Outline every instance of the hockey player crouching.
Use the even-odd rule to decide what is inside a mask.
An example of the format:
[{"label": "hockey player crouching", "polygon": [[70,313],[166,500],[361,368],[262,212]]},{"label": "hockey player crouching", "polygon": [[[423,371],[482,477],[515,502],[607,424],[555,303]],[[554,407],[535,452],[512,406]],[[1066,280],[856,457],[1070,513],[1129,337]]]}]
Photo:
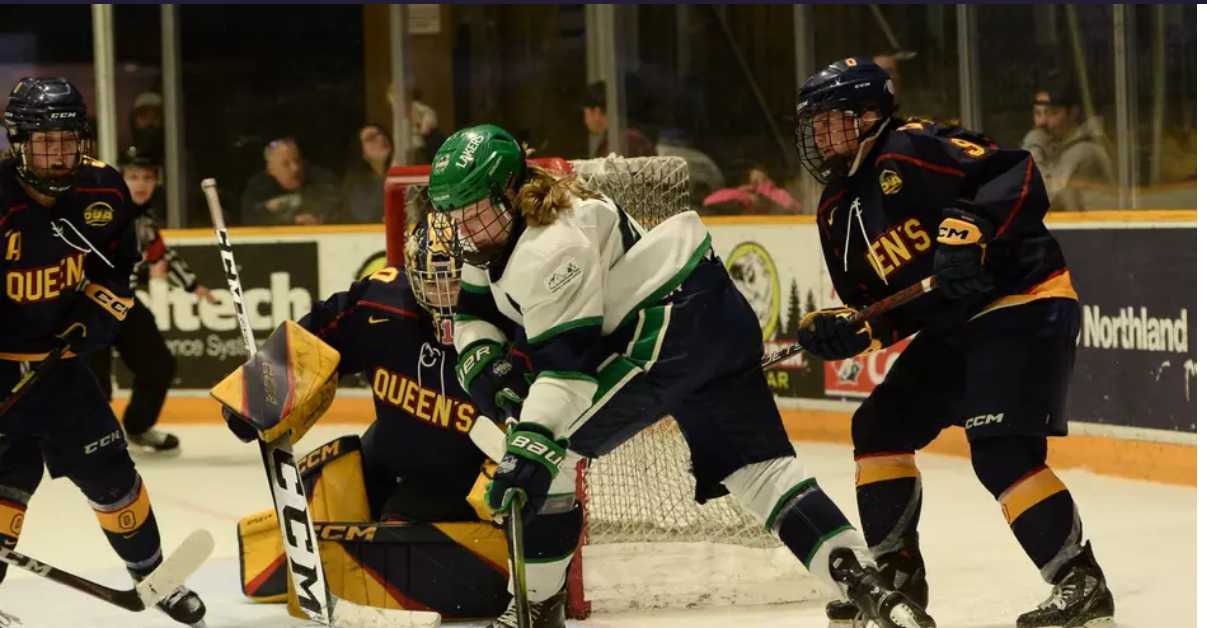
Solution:
[{"label": "hockey player crouching", "polygon": [[[4,113],[12,153],[0,162],[0,227],[5,294],[0,300],[0,316],[6,332],[0,342],[0,389],[9,390],[33,367],[66,344],[68,353],[0,419],[0,539],[7,548],[16,546],[27,506],[42,479],[45,467],[53,478],[67,477],[86,495],[107,538],[136,581],[148,576],[162,562],[161,539],[147,489],[129,454],[123,430],[81,356],[108,349],[134,300],[128,277],[140,257],[133,226],[134,213],[128,189],[117,170],[83,155],[82,145],[87,138],[86,106],[76,87],[64,78],[24,78],[9,92]],[[197,595],[181,585],[157,606],[181,624],[200,624],[206,609]],[[5,576],[7,565],[0,564],[0,580]]]},{"label": "hockey player crouching", "polygon": [[[495,467],[467,435],[480,414],[502,423],[527,391],[522,356],[512,355],[494,377],[508,392],[500,407],[492,397],[478,402],[463,390],[457,378],[457,358],[452,339],[454,309],[460,289],[461,259],[455,248],[445,246],[424,220],[408,235],[404,268],[387,267],[320,302],[299,323],[324,350],[338,351],[338,375],[362,373],[373,387],[376,420],[360,438],[345,437],[298,458],[312,501],[314,521],[429,523],[433,526],[376,526],[373,543],[360,546],[352,564],[344,552],[323,552],[326,572],[343,574],[329,581],[336,595],[364,605],[379,605],[384,602],[358,592],[376,589],[371,578],[379,578],[407,598],[452,620],[501,615],[491,627],[514,628],[515,619],[507,608],[506,544],[500,529],[480,522],[494,518],[483,502],[487,476]],[[549,508],[528,527],[527,557],[538,562],[527,569],[528,581],[538,588],[532,598],[542,610],[540,628],[564,627],[564,579],[581,530],[582,514],[572,490],[560,508]],[[250,530],[240,526],[245,557],[244,589],[251,598],[265,600],[280,592],[259,586],[272,578],[245,568],[257,559],[249,556]],[[284,552],[275,520],[256,515],[246,519],[271,538],[270,557]],[[234,432],[247,441],[258,436],[236,413],[224,408],[224,416]],[[401,555],[411,541],[422,543],[422,554]],[[430,539],[442,534],[450,538],[442,551]],[[352,572],[365,576],[365,584],[349,585]],[[275,350],[272,337],[258,355]],[[223,405],[239,406],[236,392]],[[427,557],[433,561],[428,570],[419,562]],[[227,382],[242,380],[237,371]]]},{"label": "hockey player crouching", "polygon": [[771,391],[759,366],[764,351],[758,319],[712,250],[710,236],[695,211],[675,215],[648,232],[606,196],[527,162],[524,149],[504,130],[489,124],[458,130],[435,155],[429,189],[432,204],[450,226],[437,232],[462,244],[466,261],[455,334],[462,378],[471,391],[492,389],[491,375],[505,355],[502,342],[522,335],[536,375],[487,496],[493,510],[506,512],[514,499],[521,499],[525,519],[543,510],[573,478],[576,456],[601,457],[668,414],[675,418],[689,446],[698,503],[730,493],[820,579],[854,602],[883,627],[933,628],[933,621],[880,577],[869,553],[846,518],[796,458]]},{"label": "hockey player crouching", "polygon": [[[921,604],[928,603],[928,589],[918,535],[922,485],[913,455],[951,424],[965,426],[975,475],[997,500],[1016,539],[1053,590],[1047,602],[1017,618],[1017,628],[1073,628],[1112,622],[1114,601],[1088,542],[1083,542],[1080,517],[1071,493],[1046,464],[1047,437],[1067,435],[1065,404],[1080,323],[1077,299],[1059,245],[1043,224],[1049,205],[1040,174],[1027,151],[1000,148],[986,137],[959,127],[899,119],[889,75],[869,60],[850,58],[833,63],[806,81],[799,90],[797,144],[801,162],[825,187],[817,214],[818,231],[833,284],[846,307],[813,312],[803,319],[798,338],[807,351],[826,360],[845,360],[917,334],[887,376],[853,415],[852,435],[857,466],[857,499],[865,536],[886,577]],[[939,289],[866,324],[851,324],[849,314],[933,275]],[[852,619],[855,608],[833,603],[826,609],[832,619]]]}]

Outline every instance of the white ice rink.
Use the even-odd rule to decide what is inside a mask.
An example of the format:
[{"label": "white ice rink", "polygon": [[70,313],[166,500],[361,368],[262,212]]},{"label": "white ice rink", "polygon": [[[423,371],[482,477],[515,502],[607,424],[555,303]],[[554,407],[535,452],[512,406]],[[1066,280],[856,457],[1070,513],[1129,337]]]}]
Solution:
[{"label": "white ice rink", "polygon": [[[1195,626],[1196,608],[1196,489],[1113,479],[1077,471],[1059,472],[1076,498],[1085,527],[1115,595],[1120,627]],[[1044,599],[1049,589],[1014,540],[994,499],[979,485],[966,460],[934,455],[919,455],[926,493],[920,531],[931,584],[931,612],[942,628],[1013,628],[1015,617]],[[139,459],[168,552],[193,528],[207,528],[215,536],[216,550],[210,562],[189,582],[210,607],[206,622],[210,628],[305,626],[305,622],[287,616],[283,605],[256,605],[246,602],[239,589],[235,524],[243,516],[272,506],[256,446],[241,444],[219,426],[172,426],[183,442],[184,454],[174,459]],[[109,547],[86,501],[67,480],[46,480],[31,503],[19,548],[22,552],[117,588],[130,586],[121,564]],[[0,590],[0,609],[21,618],[23,628],[170,628],[176,624],[156,610],[134,615],[19,570],[12,569]],[[597,628],[706,628],[740,626],[775,628],[824,628],[822,602],[774,607],[606,615],[570,625]],[[824,489],[854,518],[853,464],[846,446],[802,443],[797,449]],[[296,448],[301,452],[357,427],[322,424]]]}]

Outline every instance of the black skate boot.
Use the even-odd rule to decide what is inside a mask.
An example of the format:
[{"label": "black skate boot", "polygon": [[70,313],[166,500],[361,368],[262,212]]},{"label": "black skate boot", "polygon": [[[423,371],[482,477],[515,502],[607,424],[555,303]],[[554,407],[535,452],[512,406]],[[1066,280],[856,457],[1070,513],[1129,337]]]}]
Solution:
[{"label": "black skate boot", "polygon": [[178,438],[174,435],[152,428],[141,434],[127,434],[127,440],[134,450],[142,453],[164,455],[174,455],[180,453],[180,443]]},{"label": "black skate boot", "polygon": [[1093,555],[1091,547],[1087,541],[1081,554],[1077,556],[1067,574],[1054,585],[1051,595],[1035,610],[1021,615],[1017,621],[1017,628],[1063,628],[1104,627],[1114,626],[1113,616],[1115,611],[1113,597],[1106,585],[1104,574]]},{"label": "black skate boot", "polygon": [[[565,628],[565,609],[566,593],[564,588],[559,593],[546,600],[539,602],[531,602],[531,628]],[[514,599],[503,614],[487,626],[487,628],[517,628],[519,619]]]},{"label": "black skate boot", "polygon": [[[924,610],[928,607],[929,589],[926,577],[924,561],[919,549],[918,538],[914,536],[906,540],[905,549],[884,556],[877,560],[878,568],[883,578],[892,587],[904,594],[920,608]],[[826,613],[829,623],[829,628],[864,628],[868,622],[867,618],[861,617],[855,605],[848,601],[836,600],[827,604]]]},{"label": "black skate boot", "polygon": [[868,618],[880,628],[935,628],[935,622],[923,609],[912,601],[904,594],[891,588],[886,580],[875,568],[862,566],[851,549],[841,548],[833,552],[830,559],[830,572],[835,581],[845,586],[847,595],[858,610],[858,615]]}]

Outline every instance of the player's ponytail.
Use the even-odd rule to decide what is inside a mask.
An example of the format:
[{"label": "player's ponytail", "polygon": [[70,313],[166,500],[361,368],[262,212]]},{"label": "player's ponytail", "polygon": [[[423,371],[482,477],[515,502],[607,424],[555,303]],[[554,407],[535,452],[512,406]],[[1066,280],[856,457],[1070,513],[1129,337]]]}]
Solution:
[{"label": "player's ponytail", "polygon": [[516,204],[520,209],[521,214],[531,226],[545,226],[554,223],[562,212],[571,208],[575,198],[602,198],[599,194],[581,186],[574,176],[557,176],[539,167],[530,165],[528,179],[519,189],[516,195]]}]

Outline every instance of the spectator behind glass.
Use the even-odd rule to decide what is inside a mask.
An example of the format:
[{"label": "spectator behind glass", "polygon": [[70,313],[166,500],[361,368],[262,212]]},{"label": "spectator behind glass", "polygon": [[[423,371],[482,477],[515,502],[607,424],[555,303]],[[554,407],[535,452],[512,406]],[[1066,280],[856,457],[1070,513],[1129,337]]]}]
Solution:
[{"label": "spectator behind glass", "polygon": [[[410,118],[412,125],[412,145],[409,153],[403,152],[410,155],[409,163],[418,164],[430,164],[436,153],[443,144],[446,138],[439,130],[437,114],[433,108],[422,102],[422,92],[416,87],[411,94]],[[386,97],[392,111],[394,110],[393,83],[387,86]]]},{"label": "spectator behind glass", "polygon": [[129,121],[133,146],[142,157],[160,165],[164,164],[165,150],[163,104],[163,100],[160,94],[152,92],[142,92],[136,97]]},{"label": "spectator behind glass", "polygon": [[119,168],[127,185],[137,214],[145,214],[157,221],[163,220],[165,203],[164,193],[161,183],[162,170],[160,166],[140,152],[136,146],[130,146],[119,159]]},{"label": "spectator behind glass", "polygon": [[702,215],[781,215],[801,213],[801,205],[789,192],[777,186],[761,164],[743,166],[740,183],[734,187],[719,189],[704,199]]},{"label": "spectator behind glass", "polygon": [[271,142],[264,150],[266,169],[250,178],[242,199],[243,224],[272,225],[300,224],[305,225],[321,224],[338,211],[339,195],[334,175],[322,168],[305,162],[295,140],[287,138]]},{"label": "spectator behind glass", "polygon": [[1100,119],[1086,120],[1075,85],[1067,81],[1060,89],[1042,90],[1037,93],[1033,105],[1033,121],[1036,126],[1024,139],[1023,146],[1031,152],[1042,175],[1053,211],[1080,211],[1105,208],[1091,206],[1087,192],[1094,186],[1115,186],[1114,167],[1105,147]]},{"label": "spectator behind glass", "polygon": [[[590,133],[600,136],[601,140],[593,157],[607,157],[612,150],[608,146],[607,130],[609,122],[606,107],[606,83],[602,81],[597,81],[587,86],[587,93],[583,106],[583,118],[584,124]],[[632,157],[643,156],[652,156],[656,154],[654,143],[647,136],[634,126],[630,125],[627,131],[627,149],[622,156]]]},{"label": "spectator behind glass", "polygon": [[394,144],[393,139],[385,128],[376,124],[370,123],[361,128],[357,138],[353,142],[349,165],[344,183],[344,192],[348,218],[355,223],[381,223],[384,219],[384,178],[393,158]]}]

